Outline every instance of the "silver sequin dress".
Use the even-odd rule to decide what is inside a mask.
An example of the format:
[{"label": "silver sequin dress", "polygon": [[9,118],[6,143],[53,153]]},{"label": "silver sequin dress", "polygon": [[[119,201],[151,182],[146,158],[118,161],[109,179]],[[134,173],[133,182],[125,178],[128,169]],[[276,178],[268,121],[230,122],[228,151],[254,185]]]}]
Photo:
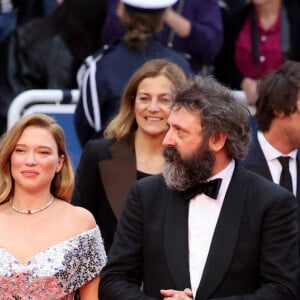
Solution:
[{"label": "silver sequin dress", "polygon": [[100,231],[97,225],[95,228],[77,235],[50,247],[31,258],[27,263],[23,264],[19,263],[13,256],[4,249],[0,247],[0,300],[52,300],[56,299],[67,300],[73,299],[75,290],[97,276],[106,262],[106,256]]}]

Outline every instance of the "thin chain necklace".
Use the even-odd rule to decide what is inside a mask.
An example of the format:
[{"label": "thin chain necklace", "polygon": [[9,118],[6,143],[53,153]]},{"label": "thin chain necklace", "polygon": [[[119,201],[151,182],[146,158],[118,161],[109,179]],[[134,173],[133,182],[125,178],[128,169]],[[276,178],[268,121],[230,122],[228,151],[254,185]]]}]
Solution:
[{"label": "thin chain necklace", "polygon": [[52,204],[54,200],[54,196],[52,196],[48,202],[43,206],[37,209],[33,210],[27,209],[29,210],[21,210],[17,208],[13,205],[13,199],[11,198],[9,202],[11,209],[16,212],[22,214],[34,214],[42,211],[46,209]]}]

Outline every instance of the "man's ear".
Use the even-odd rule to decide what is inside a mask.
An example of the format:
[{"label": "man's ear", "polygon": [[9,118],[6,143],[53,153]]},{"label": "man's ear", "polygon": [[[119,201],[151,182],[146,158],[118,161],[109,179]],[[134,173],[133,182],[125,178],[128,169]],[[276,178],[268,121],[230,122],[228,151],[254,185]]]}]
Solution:
[{"label": "man's ear", "polygon": [[278,119],[283,119],[286,115],[283,110],[276,110],[275,109],[274,114]]},{"label": "man's ear", "polygon": [[210,148],[213,152],[217,152],[221,151],[224,147],[227,137],[227,135],[225,133],[221,132],[219,133],[217,133],[211,136],[209,140],[209,144]]}]

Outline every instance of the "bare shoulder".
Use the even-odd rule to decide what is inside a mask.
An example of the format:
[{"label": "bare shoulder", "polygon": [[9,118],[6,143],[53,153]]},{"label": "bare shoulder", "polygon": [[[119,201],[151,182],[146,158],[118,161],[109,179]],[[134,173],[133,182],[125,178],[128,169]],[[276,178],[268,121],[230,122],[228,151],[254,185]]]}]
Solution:
[{"label": "bare shoulder", "polygon": [[62,210],[64,212],[65,220],[69,225],[72,225],[72,228],[79,233],[82,232],[95,228],[96,224],[95,218],[94,217],[91,212],[84,208],[83,207],[75,206],[67,202],[61,200],[59,201],[58,202],[58,208]]},{"label": "bare shoulder", "polygon": [[74,206],[70,204],[70,209],[72,213],[72,215],[76,221],[76,222],[84,224],[85,224],[89,227],[86,229],[90,229],[95,227],[96,226],[96,222],[91,212],[86,209],[82,207],[76,206]]}]

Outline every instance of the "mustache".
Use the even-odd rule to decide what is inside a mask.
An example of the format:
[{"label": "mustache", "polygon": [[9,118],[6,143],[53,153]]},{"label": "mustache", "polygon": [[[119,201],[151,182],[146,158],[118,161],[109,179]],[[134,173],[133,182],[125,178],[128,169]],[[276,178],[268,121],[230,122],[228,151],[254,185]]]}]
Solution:
[{"label": "mustache", "polygon": [[176,148],[172,146],[168,146],[168,147],[164,149],[163,154],[164,157],[166,162],[174,162],[179,161],[181,160],[181,156],[177,149]]}]

